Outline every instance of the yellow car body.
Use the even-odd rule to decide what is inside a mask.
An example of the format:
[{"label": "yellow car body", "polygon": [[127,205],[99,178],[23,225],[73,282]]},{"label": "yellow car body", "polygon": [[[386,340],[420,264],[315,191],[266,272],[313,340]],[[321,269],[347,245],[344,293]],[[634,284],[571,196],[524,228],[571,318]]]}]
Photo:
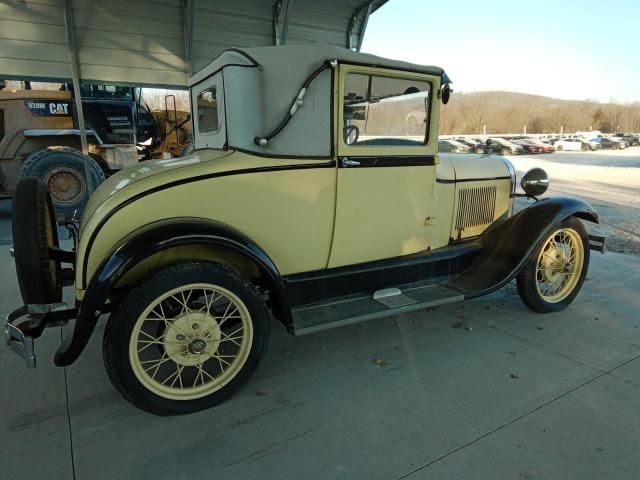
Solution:
[{"label": "yellow car body", "polygon": [[[544,199],[515,214],[516,173],[508,158],[481,154],[438,154],[439,104],[449,99],[449,79],[441,68],[399,62],[325,45],[299,45],[228,51],[190,79],[195,151],[181,158],[143,162],[112,175],[92,194],[80,224],[71,218],[65,222],[76,240],[73,252],[58,249],[50,200],[38,179],[27,179],[18,186],[15,210],[34,210],[33,220],[14,222],[16,269],[25,305],[10,314],[5,329],[7,344],[35,367],[34,341],[48,325],[75,317],[74,329],[55,354],[55,365],[68,366],[80,356],[102,314],[111,314],[105,335],[105,365],[113,383],[134,405],[154,413],[168,414],[194,412],[225,400],[243,385],[268,345],[269,313],[298,335],[471,298],[494,291],[515,278],[524,304],[537,311],[559,311],[574,299],[586,274],[593,235],[588,237],[578,218],[598,222],[597,214],[583,201],[561,197]],[[526,194],[534,198],[545,192],[549,181],[544,171],[534,168],[521,182]],[[63,279],[75,285],[75,306],[61,304]],[[188,371],[185,387],[181,374]]]}]

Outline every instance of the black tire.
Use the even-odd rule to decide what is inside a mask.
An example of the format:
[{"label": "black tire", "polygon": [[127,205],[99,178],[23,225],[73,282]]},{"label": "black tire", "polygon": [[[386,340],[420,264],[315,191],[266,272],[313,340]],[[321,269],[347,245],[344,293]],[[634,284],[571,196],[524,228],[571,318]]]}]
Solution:
[{"label": "black tire", "polygon": [[556,151],[561,151],[563,150],[563,146],[562,145],[558,145],[556,148]]},{"label": "black tire", "polygon": [[187,143],[186,145],[180,154],[180,157],[185,157],[193,153],[195,149],[192,141]]},{"label": "black tire", "polygon": [[510,155],[512,154],[512,150],[510,148],[506,147],[501,149],[501,155],[506,156]]},{"label": "black tire", "polygon": [[587,151],[589,150],[589,146],[586,144],[582,144],[581,149],[583,151]]},{"label": "black tire", "polygon": [[62,293],[61,266],[59,262],[51,259],[49,255],[49,248],[58,246],[57,227],[51,198],[40,178],[29,177],[20,179],[16,187],[13,200],[12,223],[14,253],[18,282],[22,298],[25,305],[34,304],[55,303],[61,301]]},{"label": "black tire", "polygon": [[[81,214],[92,192],[99,185],[105,180],[104,172],[93,158],[85,156],[80,152],[69,147],[51,147],[34,152],[28,156],[21,166],[19,174],[20,177],[39,177],[51,191],[54,208],[57,212],[72,216],[76,211]],[[92,191],[89,191],[85,175],[84,161],[89,161],[91,178],[90,183]],[[57,185],[69,185],[69,191],[56,191],[49,188]]]},{"label": "black tire", "polygon": [[586,276],[588,269],[590,257],[590,253],[588,235],[582,222],[575,217],[570,216],[558,224],[554,228],[554,232],[563,229],[570,229],[576,232],[582,242],[583,259],[582,268],[576,283],[570,293],[563,299],[555,303],[546,301],[539,291],[536,285],[537,281],[537,273],[538,259],[541,249],[544,248],[544,244],[539,246],[528,261],[522,271],[518,274],[516,279],[518,292],[521,299],[525,305],[535,312],[542,313],[556,312],[564,309],[571,303],[579,292]]},{"label": "black tire", "polygon": [[[148,277],[127,295],[111,316],[104,334],[103,349],[105,367],[113,385],[125,399],[138,408],[157,415],[186,414],[206,409],[225,401],[238,392],[258,365],[268,347],[270,334],[269,316],[265,305],[255,287],[226,266],[211,262],[188,261],[167,266]],[[196,399],[179,400],[166,398],[153,392],[142,383],[135,374],[129,355],[129,346],[134,327],[140,316],[157,298],[175,288],[194,283],[203,283],[212,284],[226,289],[236,295],[246,307],[249,313],[253,330],[252,343],[246,360],[234,377],[215,392]]]}]

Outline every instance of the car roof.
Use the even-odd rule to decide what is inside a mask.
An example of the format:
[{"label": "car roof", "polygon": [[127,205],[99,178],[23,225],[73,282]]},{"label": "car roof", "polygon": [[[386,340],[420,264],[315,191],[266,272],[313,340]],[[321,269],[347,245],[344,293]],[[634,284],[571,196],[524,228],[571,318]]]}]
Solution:
[{"label": "car roof", "polygon": [[[450,83],[449,79],[441,67],[422,65],[391,59],[354,51],[334,45],[325,43],[312,43],[310,44],[301,44],[247,48],[230,49],[223,51],[214,61],[189,78],[189,86],[193,86],[222,69],[229,66],[255,67],[264,70],[265,74],[283,77],[301,76],[305,77],[328,60],[336,60],[342,63],[360,64],[435,75],[443,77],[443,82]],[[288,64],[286,69],[281,68],[283,63]]]}]

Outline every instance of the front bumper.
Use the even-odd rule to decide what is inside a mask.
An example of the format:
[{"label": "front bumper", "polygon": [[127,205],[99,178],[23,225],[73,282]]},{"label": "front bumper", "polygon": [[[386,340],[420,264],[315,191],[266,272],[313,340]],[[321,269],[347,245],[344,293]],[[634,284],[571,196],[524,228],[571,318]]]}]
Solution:
[{"label": "front bumper", "polygon": [[71,319],[76,317],[77,309],[64,303],[54,303],[52,304],[43,304],[25,305],[7,315],[4,331],[6,345],[15,353],[24,359],[28,368],[34,368],[36,364],[36,357],[34,345],[34,340],[40,337],[45,328],[64,325]]}]

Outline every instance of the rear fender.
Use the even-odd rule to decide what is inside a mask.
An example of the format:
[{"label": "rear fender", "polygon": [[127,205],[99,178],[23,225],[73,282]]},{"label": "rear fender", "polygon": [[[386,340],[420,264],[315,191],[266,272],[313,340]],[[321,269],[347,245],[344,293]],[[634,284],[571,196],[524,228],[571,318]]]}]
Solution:
[{"label": "rear fender", "polygon": [[198,245],[223,246],[244,255],[257,265],[270,294],[274,315],[286,324],[291,324],[291,314],[286,298],[282,279],[274,263],[262,249],[242,233],[227,225],[214,221],[196,218],[172,219],[155,222],[134,232],[119,243],[106,258],[93,276],[82,300],[72,334],[66,338],[55,354],[54,363],[59,366],[67,366],[76,360],[85,347],[93,331],[102,312],[109,310],[107,302],[110,293],[127,272],[142,261],[161,251],[176,247]]},{"label": "rear fender", "polygon": [[484,251],[469,268],[453,282],[452,286],[464,293],[466,298],[471,298],[489,293],[502,287],[516,276],[558,223],[572,215],[583,220],[599,223],[598,215],[588,203],[578,199],[566,197],[551,197],[539,201],[509,218],[492,224],[479,239]]}]

